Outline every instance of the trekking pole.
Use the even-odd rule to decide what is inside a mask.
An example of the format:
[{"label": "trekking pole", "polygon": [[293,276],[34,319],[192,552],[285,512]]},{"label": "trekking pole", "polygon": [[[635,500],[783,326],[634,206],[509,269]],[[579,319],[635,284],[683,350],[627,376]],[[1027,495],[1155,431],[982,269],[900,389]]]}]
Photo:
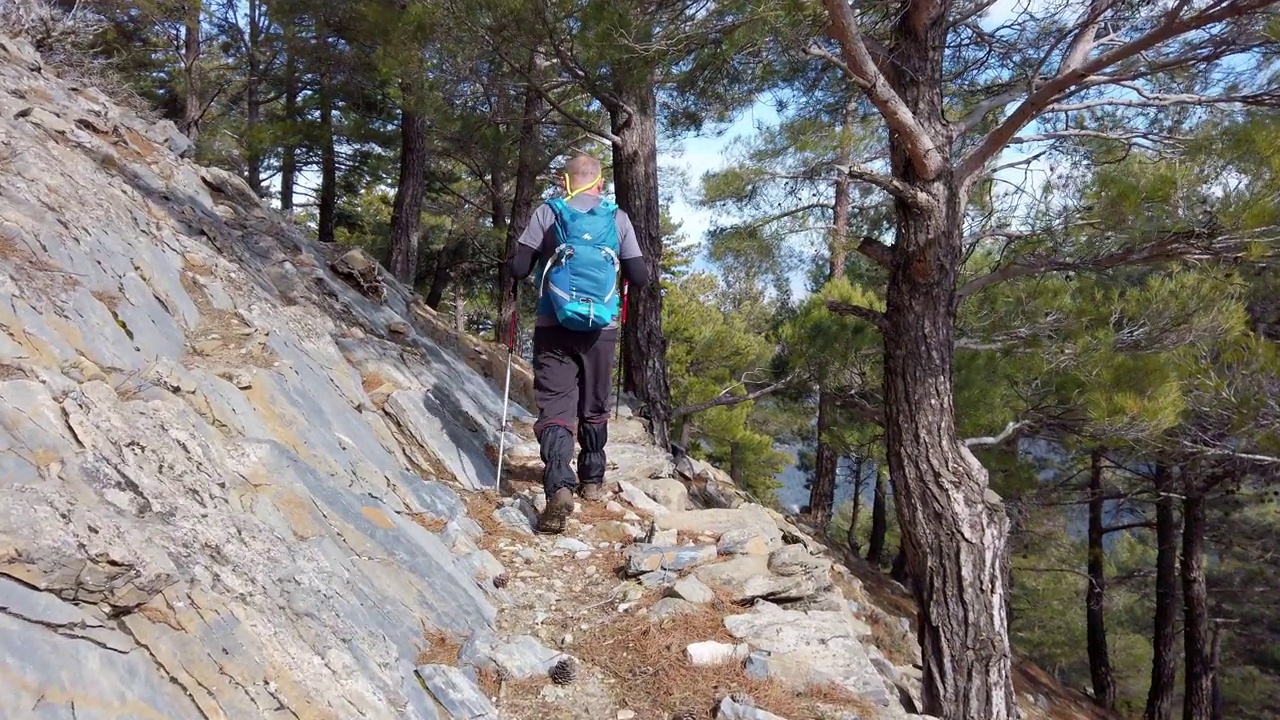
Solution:
[{"label": "trekking pole", "polygon": [[508,353],[506,367],[506,376],[504,390],[503,407],[499,430],[500,434],[500,444],[495,489],[500,493],[502,486],[501,480],[505,450],[505,443],[508,418],[510,387],[513,358],[516,339],[518,306],[514,306],[512,312],[509,339],[507,345]]},{"label": "trekking pole", "polygon": [[617,372],[617,389],[615,395],[615,420],[620,417],[620,400],[622,385],[623,364],[625,357],[625,338],[623,332],[626,322],[629,287],[629,283],[624,281],[623,287],[622,304],[619,326],[619,356]]}]

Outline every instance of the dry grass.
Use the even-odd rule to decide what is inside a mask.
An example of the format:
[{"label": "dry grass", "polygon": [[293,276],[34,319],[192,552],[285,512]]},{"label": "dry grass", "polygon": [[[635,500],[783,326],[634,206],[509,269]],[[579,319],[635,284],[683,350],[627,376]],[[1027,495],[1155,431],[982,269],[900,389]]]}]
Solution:
[{"label": "dry grass", "polygon": [[124,300],[124,296],[118,291],[107,289],[96,289],[91,292],[92,296],[95,298],[110,310],[117,310]]},{"label": "dry grass", "polygon": [[376,371],[361,372],[361,386],[365,393],[369,393],[387,383],[388,381],[382,374]]},{"label": "dry grass", "polygon": [[411,516],[415,523],[424,529],[434,534],[442,532],[448,523],[447,518],[437,517],[427,513],[414,513]]},{"label": "dry grass", "polygon": [[[646,615],[632,612],[585,631],[575,645],[575,654],[613,678],[619,684],[622,698],[642,717],[662,720],[682,711],[693,711],[697,717],[709,717],[716,702],[733,692],[747,695],[756,706],[792,720],[829,717],[823,706],[855,710],[863,719],[875,720],[874,706],[861,697],[835,685],[815,685],[800,691],[774,680],[750,678],[742,662],[732,661],[714,666],[692,666],[684,650],[694,642],[713,641],[731,644],[738,642],[724,627],[723,616],[742,611],[723,598],[657,624]],[[659,598],[654,593],[639,601],[640,606],[650,606]]]},{"label": "dry grass", "polygon": [[440,665],[457,666],[459,654],[462,644],[446,632],[427,628],[424,632],[424,639],[428,645],[419,654],[417,658],[417,665]]}]

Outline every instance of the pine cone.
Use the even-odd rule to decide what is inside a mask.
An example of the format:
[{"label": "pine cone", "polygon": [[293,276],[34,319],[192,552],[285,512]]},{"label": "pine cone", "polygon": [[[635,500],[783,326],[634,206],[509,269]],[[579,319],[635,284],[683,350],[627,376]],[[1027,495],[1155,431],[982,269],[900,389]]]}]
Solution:
[{"label": "pine cone", "polygon": [[674,714],[671,718],[671,720],[698,720],[698,713],[694,710],[690,709],[686,709]]},{"label": "pine cone", "polygon": [[502,588],[506,587],[509,581],[509,577],[506,573],[502,573],[493,578],[493,584],[495,588]]},{"label": "pine cone", "polygon": [[550,675],[553,682],[559,685],[566,685],[574,682],[577,676],[577,667],[572,658],[566,657],[558,662],[551,670]]}]

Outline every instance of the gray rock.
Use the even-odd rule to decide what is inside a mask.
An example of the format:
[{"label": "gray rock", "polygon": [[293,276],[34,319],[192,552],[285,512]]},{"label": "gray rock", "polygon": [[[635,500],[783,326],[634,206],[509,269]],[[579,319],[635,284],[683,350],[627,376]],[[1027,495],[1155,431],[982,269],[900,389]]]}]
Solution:
[{"label": "gray rock", "polygon": [[717,554],[715,546],[658,546],[641,543],[629,546],[624,552],[624,558],[627,562],[626,571],[627,575],[632,577],[659,570],[678,571],[697,566],[714,560]]},{"label": "gray rock", "polygon": [[633,485],[655,501],[671,511],[682,511],[687,508],[689,500],[688,490],[682,482],[673,478],[665,477],[636,479]]},{"label": "gray rock", "polygon": [[493,517],[504,525],[528,536],[534,536],[534,520],[519,507],[509,506],[498,508],[493,511]]},{"label": "gray rock", "polygon": [[783,610],[768,602],[760,602],[749,613],[725,617],[725,626],[731,635],[746,642],[754,649],[768,652],[767,670],[772,677],[799,686],[820,682],[833,682],[882,706],[890,705],[889,691],[863,647],[859,630],[851,623],[848,615],[842,612],[799,611]]},{"label": "gray rock", "polygon": [[718,549],[721,554],[730,555],[767,555],[780,546],[781,542],[780,538],[770,536],[758,527],[748,527],[744,528],[731,528],[720,535]]},{"label": "gray rock", "polygon": [[619,481],[621,497],[627,502],[641,512],[651,516],[660,516],[669,512],[668,508],[652,499],[647,494],[637,487],[625,481]]},{"label": "gray rock", "polygon": [[485,696],[471,679],[458,668],[444,665],[424,665],[416,668],[415,672],[432,696],[452,718],[465,718],[469,720],[499,720],[500,715],[490,700]]},{"label": "gray rock", "polygon": [[737,703],[732,698],[726,697],[718,704],[715,716],[716,720],[787,720],[779,716],[751,706]]},{"label": "gray rock", "polygon": [[650,619],[655,622],[660,622],[696,611],[696,606],[692,603],[682,599],[671,597],[666,597],[657,601],[649,611]]},{"label": "gray rock", "polygon": [[694,571],[694,576],[712,588],[726,592],[734,602],[747,602],[758,599],[765,599],[777,602],[800,601],[815,595],[831,586],[830,578],[808,573],[786,577],[772,574],[768,569],[768,558],[756,555],[743,555],[724,561],[701,567]]},{"label": "gray rock", "polygon": [[714,602],[717,596],[713,590],[695,577],[687,576],[677,580],[668,592],[671,597],[682,599],[695,604],[705,604]]},{"label": "gray rock", "polygon": [[592,550],[591,546],[581,541],[574,538],[562,537],[557,539],[554,546],[555,548],[565,550],[575,553]]},{"label": "gray rock", "polygon": [[757,530],[773,541],[780,545],[782,534],[772,518],[761,505],[745,504],[733,509],[707,509],[665,513],[656,517],[655,521],[659,529],[672,529],[692,535],[708,534],[717,537],[733,529],[749,528]]},{"label": "gray rock", "polygon": [[664,570],[656,570],[639,576],[638,579],[641,584],[647,588],[669,587],[675,583],[678,577],[676,573]]},{"label": "gray rock", "polygon": [[832,565],[830,560],[812,555],[802,544],[788,544],[772,552],[769,556],[768,569],[778,575],[787,577],[799,575],[806,573],[828,573]]},{"label": "gray rock", "polygon": [[459,651],[459,661],[480,667],[496,668],[506,672],[512,678],[527,679],[546,675],[555,664],[567,655],[542,645],[534,636],[520,635],[505,643],[491,633],[481,633],[468,640]]}]

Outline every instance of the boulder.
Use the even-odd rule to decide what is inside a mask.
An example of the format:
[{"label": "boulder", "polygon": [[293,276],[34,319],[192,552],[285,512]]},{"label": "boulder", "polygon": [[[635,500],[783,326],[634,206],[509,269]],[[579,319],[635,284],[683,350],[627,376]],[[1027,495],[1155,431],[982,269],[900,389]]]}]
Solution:
[{"label": "boulder", "polygon": [[626,561],[626,574],[633,577],[657,570],[678,571],[697,566],[716,559],[716,548],[712,546],[660,546],[645,544],[633,544],[626,549],[623,554]]},{"label": "boulder", "polygon": [[655,501],[671,511],[682,511],[686,509],[689,502],[688,491],[684,484],[673,478],[663,477],[639,479],[634,482],[634,486],[638,488]]},{"label": "boulder", "polygon": [[863,696],[881,706],[888,706],[891,702],[888,688],[864,648],[865,627],[858,627],[846,612],[798,611],[782,609],[772,603],[760,602],[748,613],[726,617],[723,623],[730,634],[750,645],[752,649],[767,653],[767,672],[774,678],[798,686],[820,683],[834,683]]},{"label": "boulder", "polygon": [[654,518],[659,529],[673,529],[689,535],[699,535],[706,534],[718,538],[730,530],[748,528],[757,530],[772,542],[781,545],[782,534],[773,520],[761,505],[745,504],[735,509],[704,509],[676,512],[666,512]]},{"label": "boulder", "polygon": [[725,593],[735,602],[742,603],[762,599],[778,602],[799,601],[818,594],[831,586],[829,576],[813,573],[806,573],[790,576],[779,576],[769,571],[767,557],[756,555],[742,555],[732,559],[701,567],[695,571],[695,577],[712,588]]}]

